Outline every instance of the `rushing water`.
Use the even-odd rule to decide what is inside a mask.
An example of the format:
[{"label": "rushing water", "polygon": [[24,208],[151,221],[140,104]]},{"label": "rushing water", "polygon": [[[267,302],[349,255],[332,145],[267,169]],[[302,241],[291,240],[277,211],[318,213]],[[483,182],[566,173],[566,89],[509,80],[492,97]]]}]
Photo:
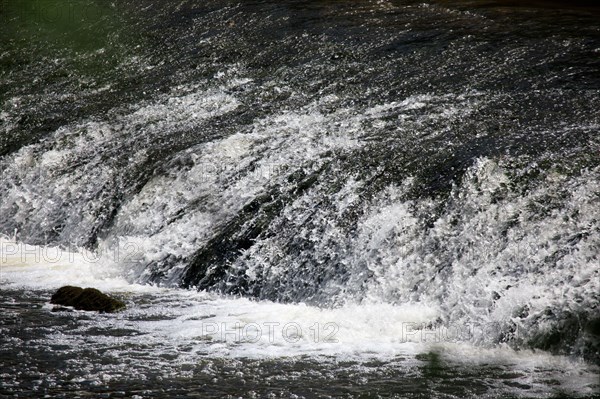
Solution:
[{"label": "rushing water", "polygon": [[[0,395],[12,396],[219,397],[368,397],[591,396],[600,392],[600,14],[597,8],[484,1],[266,1],[0,0],[0,308]],[[47,303],[54,289],[66,284],[96,287],[126,300],[129,309],[114,316],[54,309]]]}]

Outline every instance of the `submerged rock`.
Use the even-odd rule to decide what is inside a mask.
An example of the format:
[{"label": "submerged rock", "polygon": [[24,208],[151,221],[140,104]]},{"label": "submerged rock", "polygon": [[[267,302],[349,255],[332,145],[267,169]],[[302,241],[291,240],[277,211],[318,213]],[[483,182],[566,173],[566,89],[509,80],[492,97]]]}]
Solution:
[{"label": "submerged rock", "polygon": [[64,286],[57,290],[57,291],[52,297],[50,301],[53,304],[67,306],[71,306],[79,310],[105,312],[110,313],[125,309],[126,307],[125,303],[117,299],[111,297],[93,288],[85,288],[70,286]]},{"label": "submerged rock", "polygon": [[588,361],[600,365],[600,317],[592,312],[575,312],[559,310],[547,309],[543,312],[533,317],[534,322],[531,326],[538,324],[543,326],[530,335],[528,342],[529,347],[546,351],[559,355],[572,355],[579,356]]}]

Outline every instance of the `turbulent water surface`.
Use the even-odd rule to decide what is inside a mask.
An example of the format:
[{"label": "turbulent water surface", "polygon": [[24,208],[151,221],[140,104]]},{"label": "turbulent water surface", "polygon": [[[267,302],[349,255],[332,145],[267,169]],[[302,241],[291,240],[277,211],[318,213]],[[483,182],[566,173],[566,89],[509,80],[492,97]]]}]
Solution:
[{"label": "turbulent water surface", "polygon": [[[0,396],[11,396],[266,397],[505,397],[591,396],[600,394],[600,14],[597,8],[495,1],[243,1],[24,0],[0,2],[0,259]],[[53,291],[66,284],[96,287],[126,300],[128,310],[112,315],[57,310],[47,303]]]}]

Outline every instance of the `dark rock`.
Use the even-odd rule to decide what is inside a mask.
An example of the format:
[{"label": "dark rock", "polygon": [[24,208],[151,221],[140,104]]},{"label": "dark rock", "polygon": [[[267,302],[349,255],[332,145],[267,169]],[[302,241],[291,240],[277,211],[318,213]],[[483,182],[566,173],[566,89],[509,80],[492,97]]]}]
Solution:
[{"label": "dark rock", "polygon": [[65,306],[75,306],[75,301],[83,291],[83,288],[79,287],[71,286],[64,286],[59,289],[52,297],[50,302],[53,304],[59,304]]},{"label": "dark rock", "polygon": [[53,307],[51,311],[54,312],[73,312],[73,309],[70,307],[56,306],[54,307]]},{"label": "dark rock", "polygon": [[572,355],[581,357],[585,360],[600,365],[600,317],[596,314],[585,312],[578,312],[555,310],[547,310],[533,316],[533,326],[541,322],[546,327],[539,329],[529,336],[528,346],[533,348],[540,349],[559,355]]},{"label": "dark rock", "polygon": [[566,354],[573,345],[581,333],[582,327],[582,317],[577,314],[565,311],[557,315],[552,309],[548,308],[542,312],[542,316],[539,320],[544,320],[552,323],[550,328],[544,329],[536,332],[529,341],[531,347],[548,351],[558,354]]},{"label": "dark rock", "polygon": [[600,316],[596,316],[595,318],[591,318],[587,323],[586,328],[585,328],[587,333],[594,337],[598,339],[600,339]]},{"label": "dark rock", "polygon": [[50,303],[65,306],[71,306],[79,310],[105,312],[110,313],[125,309],[125,303],[119,300],[112,298],[93,288],[85,288],[69,286],[65,286],[60,288],[52,297]]}]

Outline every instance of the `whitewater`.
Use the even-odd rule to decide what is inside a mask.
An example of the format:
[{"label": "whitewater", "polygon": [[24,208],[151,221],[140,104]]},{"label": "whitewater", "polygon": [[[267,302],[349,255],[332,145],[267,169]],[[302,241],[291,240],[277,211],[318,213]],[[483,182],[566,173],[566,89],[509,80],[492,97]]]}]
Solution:
[{"label": "whitewater", "polygon": [[[35,0],[3,5],[0,52],[0,375],[0,396],[212,397],[590,397],[600,393],[600,257],[600,29],[595,8],[510,6],[482,1],[302,2],[158,1],[143,7],[127,0],[112,3],[51,1],[44,8]],[[128,309],[112,315],[54,308],[48,300],[63,285],[93,287],[123,300]]]}]

